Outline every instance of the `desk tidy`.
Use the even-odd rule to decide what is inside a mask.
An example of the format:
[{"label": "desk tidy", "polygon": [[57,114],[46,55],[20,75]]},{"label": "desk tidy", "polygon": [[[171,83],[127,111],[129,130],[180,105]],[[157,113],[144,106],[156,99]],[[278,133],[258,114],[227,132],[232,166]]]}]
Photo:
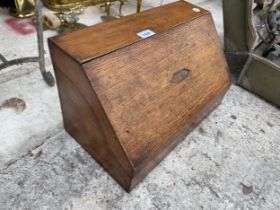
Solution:
[{"label": "desk tidy", "polygon": [[182,140],[220,103],[230,84],[228,69],[210,12],[184,1],[180,1],[169,4],[111,21],[99,24],[64,35],[54,37],[49,39],[50,52],[56,76],[65,128],[68,132],[125,190],[129,192]]}]

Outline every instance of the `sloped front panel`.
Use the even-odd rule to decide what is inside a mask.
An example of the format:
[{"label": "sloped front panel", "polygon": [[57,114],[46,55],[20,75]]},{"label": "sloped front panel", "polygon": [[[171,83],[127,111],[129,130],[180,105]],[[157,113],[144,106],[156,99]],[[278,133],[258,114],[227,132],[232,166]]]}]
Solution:
[{"label": "sloped front panel", "polygon": [[170,144],[177,132],[187,124],[194,113],[199,113],[214,96],[221,95],[229,85],[228,70],[210,13],[194,20],[175,27],[165,32],[143,40],[115,52],[103,56],[83,65],[86,73],[117,135],[127,155],[135,168],[139,167],[155,157]]}]

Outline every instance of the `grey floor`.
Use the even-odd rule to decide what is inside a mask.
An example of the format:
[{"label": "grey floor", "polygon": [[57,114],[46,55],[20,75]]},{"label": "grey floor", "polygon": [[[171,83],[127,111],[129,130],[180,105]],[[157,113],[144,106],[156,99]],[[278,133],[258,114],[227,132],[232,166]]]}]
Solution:
[{"label": "grey floor", "polygon": [[[60,209],[67,210],[97,210],[101,209],[142,210],[162,209],[181,210],[211,209],[216,210],[224,209],[273,210],[280,210],[280,110],[255,96],[236,86],[232,85],[220,106],[207,118],[180,144],[129,194],[124,192],[119,186],[63,129],[61,115],[56,88],[48,88],[42,80],[35,64],[31,64],[10,69],[0,72],[0,103],[10,97],[20,97],[26,102],[26,109],[20,113],[4,109],[0,110],[0,209],[7,210],[38,210],[45,209],[56,210]],[[35,33],[21,38],[24,48],[17,49],[10,39],[17,36],[10,30],[5,30],[4,21],[7,17],[4,12],[0,14],[0,20],[4,27],[0,28],[0,52],[9,58],[18,57],[36,52]],[[217,29],[222,39],[221,2],[217,0],[207,1],[193,1],[212,11]],[[159,1],[144,1],[144,9],[158,5]],[[136,9],[132,3],[124,8],[124,13],[127,14]],[[85,22],[90,20],[87,12],[82,18]],[[51,70],[51,63],[47,56],[47,68]],[[94,7],[88,10],[97,12],[101,11]],[[99,16],[95,14],[95,21],[99,22]],[[52,36],[53,32],[46,32],[46,36]],[[19,43],[18,39],[13,41]]]}]

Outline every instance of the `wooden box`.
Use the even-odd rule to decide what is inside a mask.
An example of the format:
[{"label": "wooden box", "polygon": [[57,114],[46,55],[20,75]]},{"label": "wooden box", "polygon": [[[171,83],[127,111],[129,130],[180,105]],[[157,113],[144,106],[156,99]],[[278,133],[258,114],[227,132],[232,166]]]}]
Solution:
[{"label": "wooden box", "polygon": [[68,34],[49,39],[49,45],[56,76],[64,121],[65,128],[126,191],[130,191],[181,140],[204,118],[218,105],[229,86],[230,82],[227,66],[210,13],[187,2],[177,2],[90,27]]}]

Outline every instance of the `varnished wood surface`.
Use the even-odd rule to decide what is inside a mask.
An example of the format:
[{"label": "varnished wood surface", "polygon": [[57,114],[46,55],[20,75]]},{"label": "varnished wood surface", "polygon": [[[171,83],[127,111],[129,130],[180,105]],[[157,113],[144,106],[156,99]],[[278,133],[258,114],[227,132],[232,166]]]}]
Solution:
[{"label": "varnished wood surface", "polygon": [[[157,27],[160,32],[149,38],[137,41],[134,36],[134,44],[129,44],[131,36],[124,38],[112,44],[121,48],[108,54],[109,46],[100,44],[98,50],[85,48],[86,43],[82,42],[81,47],[77,47],[75,52],[73,43],[83,40],[91,44],[98,35],[95,34],[97,29],[93,27],[68,37],[73,37],[71,43],[65,42],[65,36],[53,38],[49,40],[50,51],[57,79],[58,86],[65,128],[111,175],[125,190],[129,191],[134,188],[157,163],[165,156],[204,118],[217,106],[230,84],[228,70],[218,38],[210,13],[203,10],[204,15],[194,18],[190,16],[179,24],[172,17],[169,23],[158,23]],[[175,14],[175,10],[179,9],[180,19],[185,10],[186,15],[193,6],[184,2],[178,2],[173,4],[148,11],[150,17],[156,17],[163,9],[166,14]],[[113,28],[119,28],[110,36],[117,37],[124,29],[118,25],[118,21],[111,22]],[[133,15],[126,18],[136,21],[140,25],[146,26],[146,22],[137,20],[143,16]],[[129,30],[134,27],[128,19],[127,25],[123,28]],[[77,55],[87,56],[87,62],[78,59]],[[100,31],[99,38],[108,35],[106,31]],[[102,23],[97,28],[103,28]],[[91,36],[91,30],[95,35]]]},{"label": "varnished wood surface", "polygon": [[[140,42],[94,60],[83,65],[87,75],[102,104],[117,135],[128,156],[132,161],[134,167],[138,167],[141,163],[154,157],[168,144],[171,137],[175,135],[179,129],[187,123],[192,113],[198,113],[209,101],[216,94],[221,90],[228,86],[229,80],[227,73],[227,68],[210,15],[206,15],[146,40],[145,42]],[[177,84],[172,82],[173,75],[184,68],[190,70],[189,76],[184,80]]]},{"label": "varnished wood surface", "polygon": [[139,167],[136,169],[137,171],[131,182],[129,190],[130,191],[160,162],[165,156],[177,146],[177,144],[184,140],[189,133],[205,118],[218,106],[223,98],[224,94],[227,90],[229,88],[225,87],[225,89],[220,91],[220,95],[218,95],[212,98],[207,105],[204,106],[200,112],[200,114],[193,113],[190,117],[188,123],[185,124],[181,129],[177,131],[177,134],[170,139],[170,144],[163,148],[158,155],[153,158],[149,159],[146,164],[142,164],[141,168]]},{"label": "varnished wood surface", "polygon": [[95,159],[98,163],[108,171],[124,189],[128,190],[130,187],[130,183],[134,173],[133,169],[129,161],[113,131],[111,125],[97,99],[95,93],[92,89],[79,64],[50,42],[49,44],[56,77],[65,128],[69,134],[73,136]]},{"label": "varnished wood surface", "polygon": [[61,36],[55,37],[51,40],[67,53],[79,62],[85,62],[97,57],[108,53],[133,43],[142,39],[137,34],[137,33],[146,29],[150,29],[158,33],[159,33],[175,26],[199,17],[204,15],[207,11],[200,8],[202,10],[197,13],[192,11],[192,8],[198,7],[183,1],[179,1],[173,4],[169,4],[142,12],[111,21],[99,24],[80,30]]}]

